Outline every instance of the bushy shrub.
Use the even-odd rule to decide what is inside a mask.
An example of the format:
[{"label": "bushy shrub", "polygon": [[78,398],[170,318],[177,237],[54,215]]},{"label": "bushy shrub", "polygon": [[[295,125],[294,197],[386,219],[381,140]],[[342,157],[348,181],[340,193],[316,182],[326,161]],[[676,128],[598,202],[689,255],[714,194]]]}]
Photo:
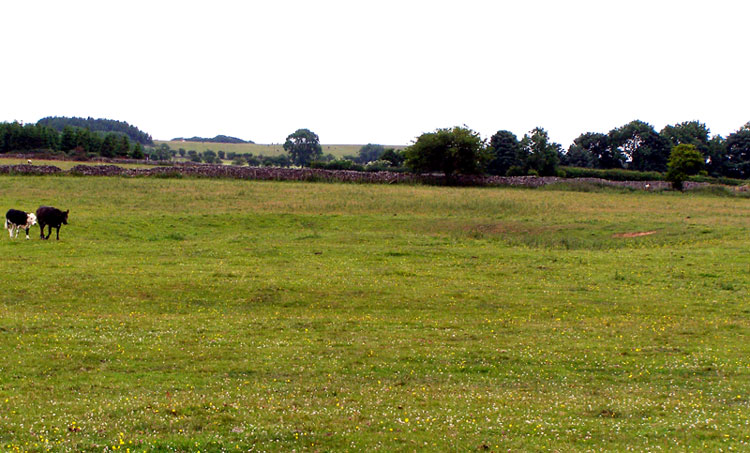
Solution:
[{"label": "bushy shrub", "polygon": [[343,170],[364,171],[364,167],[352,161],[344,159],[335,160],[328,162],[313,161],[310,165],[311,168],[314,168],[330,170]]},{"label": "bushy shrub", "polygon": [[405,160],[404,150],[397,150],[393,148],[389,148],[380,156],[379,160],[384,160],[390,162],[392,167],[397,168],[402,168]]},{"label": "bushy shrub", "polygon": [[665,178],[672,183],[673,190],[683,190],[683,182],[691,175],[695,175],[701,173],[704,167],[705,160],[702,154],[691,144],[681,144],[672,148],[668,163],[668,172]]},{"label": "bushy shrub", "polygon": [[258,157],[262,166],[285,167],[289,167],[292,163],[290,157],[287,155],[271,156],[267,156],[259,155]]},{"label": "bushy shrub", "polygon": [[509,176],[524,176],[527,174],[526,173],[522,167],[518,166],[511,166],[507,171],[506,175]]},{"label": "bushy shrub", "polygon": [[376,160],[366,164],[363,168],[367,171],[373,172],[382,171],[392,171],[393,167],[390,161],[384,160]]}]

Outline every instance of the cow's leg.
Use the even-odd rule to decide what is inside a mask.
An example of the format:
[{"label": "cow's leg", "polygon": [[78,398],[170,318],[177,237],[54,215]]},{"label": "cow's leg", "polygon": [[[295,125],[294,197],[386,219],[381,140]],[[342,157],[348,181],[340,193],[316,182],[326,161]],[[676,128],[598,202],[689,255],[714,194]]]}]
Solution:
[{"label": "cow's leg", "polygon": [[43,241],[45,239],[44,234],[44,229],[45,225],[43,223],[39,223],[40,229],[40,237]]},{"label": "cow's leg", "polygon": [[28,240],[30,239],[29,234],[30,227],[27,227],[25,230],[26,235],[26,239]]},{"label": "cow's leg", "polygon": [[8,227],[7,229],[8,229],[9,236],[12,240],[13,235],[12,237],[12,227]]},{"label": "cow's leg", "polygon": [[59,240],[59,236],[60,226],[57,226],[56,229],[56,240]]},{"label": "cow's leg", "polygon": [[45,240],[49,239],[49,237],[51,234],[52,225],[50,224],[51,225],[47,225],[48,229],[48,232],[46,236],[45,235]]}]

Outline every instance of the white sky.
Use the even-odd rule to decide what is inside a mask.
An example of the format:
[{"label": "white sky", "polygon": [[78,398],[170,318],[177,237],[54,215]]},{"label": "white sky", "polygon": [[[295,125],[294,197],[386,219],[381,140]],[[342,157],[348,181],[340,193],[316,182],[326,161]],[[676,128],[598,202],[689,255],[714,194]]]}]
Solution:
[{"label": "white sky", "polygon": [[750,2],[721,0],[544,1],[407,0],[141,1],[36,1],[3,2],[0,34],[3,44],[0,77],[0,120],[34,122],[45,116],[92,116],[127,121],[158,139],[225,134],[264,143],[278,143],[297,128],[310,128],[327,144],[409,144],[418,134],[463,123],[487,137],[505,128],[520,136],[539,125],[566,148],[581,132],[605,132],[638,118],[660,130],[663,126],[696,119],[708,124],[713,134],[729,135],[750,120],[750,26]]}]

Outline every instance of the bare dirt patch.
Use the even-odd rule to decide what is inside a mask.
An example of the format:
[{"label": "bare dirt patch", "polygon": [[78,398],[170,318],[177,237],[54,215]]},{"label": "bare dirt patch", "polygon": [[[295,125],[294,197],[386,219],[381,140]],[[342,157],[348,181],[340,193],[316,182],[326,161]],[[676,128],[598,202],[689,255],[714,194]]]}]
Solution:
[{"label": "bare dirt patch", "polygon": [[629,238],[645,236],[654,234],[658,231],[652,231],[642,232],[638,232],[624,233],[614,234],[613,237],[620,238]]}]

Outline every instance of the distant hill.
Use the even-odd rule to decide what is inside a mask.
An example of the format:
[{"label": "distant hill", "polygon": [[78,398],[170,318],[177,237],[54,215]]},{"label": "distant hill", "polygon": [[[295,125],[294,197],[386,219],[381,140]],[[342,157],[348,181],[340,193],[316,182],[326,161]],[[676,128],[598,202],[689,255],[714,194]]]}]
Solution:
[{"label": "distant hill", "polygon": [[116,133],[126,135],[131,141],[139,143],[143,145],[153,145],[153,140],[151,136],[126,122],[108,119],[101,119],[73,117],[47,117],[39,120],[36,124],[52,128],[58,131],[62,131],[67,126],[71,127],[91,130],[92,132],[111,133]]},{"label": "distant hill", "polygon": [[[283,148],[282,144],[229,143],[219,144],[207,142],[183,141],[180,139],[175,141],[168,141],[154,140],[157,146],[167,144],[171,149],[176,150],[183,149],[187,151],[192,150],[202,153],[209,149],[216,151],[233,152],[237,154],[249,154],[271,156],[286,155],[287,153]],[[331,154],[338,158],[348,155],[356,156],[363,145],[354,145],[322,144],[323,154]],[[404,146],[396,146],[397,149],[402,149]]]},{"label": "distant hill", "polygon": [[171,141],[185,141],[189,142],[212,143],[225,143],[238,144],[245,143],[254,144],[255,142],[251,141],[247,141],[234,137],[223,135],[217,135],[216,137],[212,138],[193,137],[189,138],[182,138],[180,137],[172,139]]}]

